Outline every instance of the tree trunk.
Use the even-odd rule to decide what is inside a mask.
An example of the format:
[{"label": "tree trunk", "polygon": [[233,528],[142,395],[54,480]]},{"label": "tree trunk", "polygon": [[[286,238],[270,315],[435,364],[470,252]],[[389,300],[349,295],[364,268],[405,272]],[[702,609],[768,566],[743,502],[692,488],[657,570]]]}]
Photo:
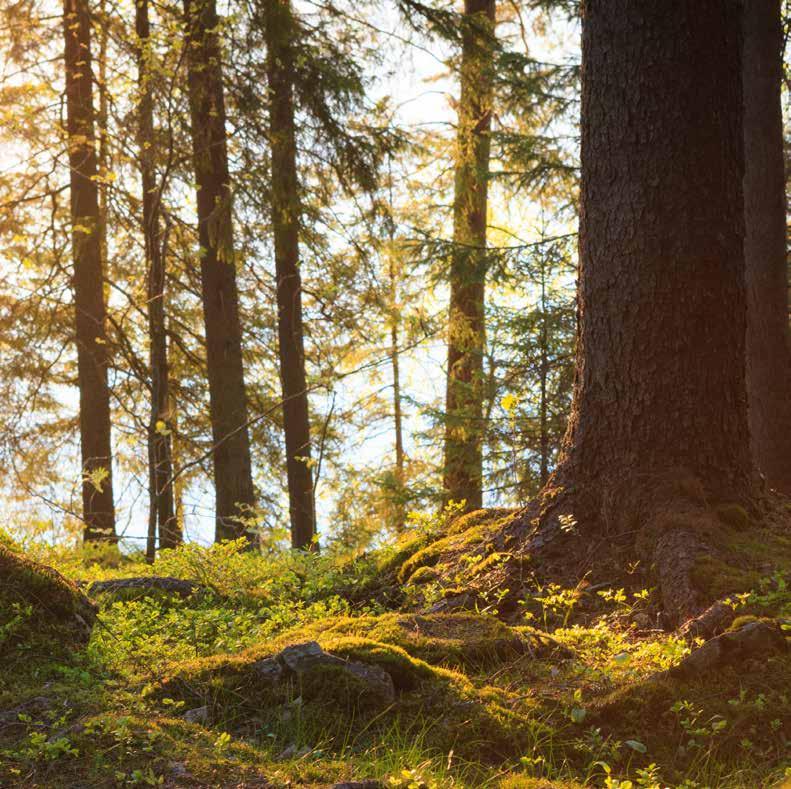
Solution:
[{"label": "tree trunk", "polygon": [[108,381],[108,357],[97,179],[97,164],[92,85],[90,16],[86,0],[64,0],[65,69],[74,275],[73,280],[76,322],[80,408],[79,414],[82,462],[82,493],[86,540],[116,540],[112,474],[110,395]]},{"label": "tree trunk", "polygon": [[639,582],[656,582],[669,623],[686,621],[712,602],[695,573],[700,558],[724,549],[717,541],[724,528],[715,511],[715,504],[738,503],[754,513],[757,480],[750,454],[745,369],[747,306],[744,257],[743,152],[739,2],[670,0],[660,3],[636,3],[631,0],[589,0],[583,14],[581,193],[577,365],[573,405],[558,467],[538,496],[502,533],[499,542],[516,556],[507,570],[494,572],[486,583],[510,590],[513,601],[523,594],[524,562],[529,557],[531,576],[568,585],[593,576],[611,583],[635,563],[653,576]]},{"label": "tree trunk", "polygon": [[201,264],[202,295],[206,338],[216,500],[216,540],[233,539],[246,533],[245,525],[238,519],[255,506],[249,441],[247,407],[243,369],[241,332],[234,252],[231,200],[225,130],[225,112],[221,62],[222,56],[218,32],[219,21],[214,0],[184,0],[187,29],[188,87],[192,125],[193,157],[196,182]]},{"label": "tree trunk", "polygon": [[549,369],[548,357],[549,349],[549,340],[546,293],[546,283],[547,275],[545,258],[542,253],[541,264],[540,303],[541,315],[541,327],[539,373],[540,377],[539,410],[540,481],[542,488],[546,483],[549,476],[548,398],[547,390]]},{"label": "tree trunk", "polygon": [[395,259],[394,237],[391,232],[389,251],[390,307],[390,335],[391,344],[390,351],[393,382],[393,408],[395,443],[395,477],[397,502],[394,509],[393,522],[394,529],[399,533],[405,529],[406,514],[404,504],[405,466],[405,455],[403,439],[403,423],[400,369],[399,313],[398,296],[398,266]]},{"label": "tree trunk", "polygon": [[482,507],[483,380],[483,359],[485,339],[484,309],[486,264],[487,201],[493,83],[493,53],[495,14],[495,0],[465,0],[462,37],[461,90],[458,112],[454,206],[453,252],[451,261],[446,404],[445,466],[444,481],[445,495],[448,500],[466,501],[467,511]]},{"label": "tree trunk", "polygon": [[669,0],[661,4],[639,4],[621,0],[599,0],[587,4],[583,30],[582,156],[578,367],[572,416],[565,442],[564,473],[592,486],[682,469],[695,475],[711,493],[738,498],[748,495],[752,482],[744,375],[746,304],[743,253],[741,103],[739,64],[739,15],[737,2]]},{"label": "tree trunk", "polygon": [[294,29],[289,0],[274,0],[266,5],[267,72],[269,85],[270,137],[272,168],[272,218],[274,237],[277,289],[279,351],[281,374],[292,546],[301,550],[315,545],[315,518],[308,402],[305,368],[299,260],[299,235],[300,209],[298,191],[292,74],[293,55],[290,45]]},{"label": "tree trunk", "polygon": [[158,530],[160,548],[174,548],[182,541],[175,515],[172,482],[171,438],[172,430],[168,385],[169,381],[169,370],[165,316],[165,262],[163,257],[160,215],[160,192],[156,183],[152,75],[150,71],[150,27],[147,0],[136,0],[137,61],[139,94],[138,127],[142,190],[144,247],[147,266],[147,299],[150,353],[151,383],[151,415],[148,434],[151,489],[150,493],[151,519]]},{"label": "tree trunk", "polygon": [[779,0],[749,0],[744,7],[744,41],[743,64],[745,170],[744,181],[745,221],[745,254],[748,294],[747,366],[750,425],[754,459],[770,487],[791,495],[791,350],[788,321],[788,273],[786,251],[786,216],[781,93],[783,35]]}]

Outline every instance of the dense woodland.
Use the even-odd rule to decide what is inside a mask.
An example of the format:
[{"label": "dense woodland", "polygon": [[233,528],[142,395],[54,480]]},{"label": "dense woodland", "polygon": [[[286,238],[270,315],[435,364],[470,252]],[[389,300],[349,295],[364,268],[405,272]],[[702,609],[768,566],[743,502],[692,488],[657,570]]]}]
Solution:
[{"label": "dense woodland", "polygon": [[787,41],[791,17],[779,0],[336,0],[7,0],[0,9],[0,336],[5,362],[0,380],[0,657],[0,786],[500,787],[504,789],[791,786],[791,323],[787,229]]}]

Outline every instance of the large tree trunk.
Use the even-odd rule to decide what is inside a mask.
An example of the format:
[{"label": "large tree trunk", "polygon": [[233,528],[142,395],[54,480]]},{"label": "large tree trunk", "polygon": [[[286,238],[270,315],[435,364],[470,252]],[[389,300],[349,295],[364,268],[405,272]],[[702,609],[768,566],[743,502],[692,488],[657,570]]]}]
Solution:
[{"label": "large tree trunk", "polygon": [[575,396],[565,447],[564,474],[595,488],[683,468],[695,476],[713,493],[742,499],[750,492],[751,474],[745,376],[746,293],[744,283],[739,15],[737,2],[669,0],[661,4],[632,3],[625,0],[599,0],[587,4],[583,30],[581,264],[579,288],[580,325]]},{"label": "large tree trunk", "polygon": [[243,369],[241,332],[234,252],[231,200],[225,130],[225,112],[222,76],[222,56],[218,33],[219,22],[214,0],[184,0],[187,29],[188,87],[192,125],[193,157],[197,191],[203,309],[205,325],[216,500],[216,540],[236,538],[247,532],[238,518],[255,505],[249,441],[247,408]]},{"label": "large tree trunk", "polygon": [[786,216],[781,93],[783,35],[779,0],[749,0],[744,7],[744,41],[743,64],[745,170],[744,181],[745,221],[745,252],[748,292],[747,371],[751,437],[755,461],[770,486],[791,495],[791,350],[788,320],[788,275],[786,251]]},{"label": "large tree trunk", "polygon": [[311,463],[311,452],[308,398],[305,369],[299,260],[299,234],[300,212],[297,175],[292,74],[293,55],[290,44],[294,30],[289,0],[274,0],[267,4],[266,22],[267,55],[270,107],[270,137],[272,169],[272,217],[274,237],[277,291],[279,353],[282,389],[292,547],[302,549],[315,545],[315,508]]},{"label": "large tree trunk", "polygon": [[497,548],[509,551],[506,569],[493,571],[487,581],[495,589],[507,588],[514,604],[531,577],[573,584],[591,575],[610,584],[631,566],[651,574],[637,582],[657,583],[668,622],[684,622],[712,601],[697,572],[701,558],[724,549],[718,538],[725,528],[714,510],[724,503],[742,504],[746,529],[758,483],[750,454],[745,367],[747,304],[743,243],[744,239],[740,3],[710,0],[639,3],[628,0],[589,0],[583,13],[581,194],[578,353],[573,407],[558,466],[537,498],[501,532]]},{"label": "large tree trunk", "polygon": [[108,356],[97,178],[97,164],[92,85],[90,12],[85,0],[64,0],[65,69],[74,273],[73,282],[76,319],[82,472],[82,494],[86,541],[116,539],[112,473],[110,395],[108,383]]},{"label": "large tree trunk", "polygon": [[[180,544],[182,538],[175,515],[172,480],[171,439],[172,429],[169,395],[169,370],[165,314],[165,263],[163,255],[160,214],[160,191],[156,185],[153,103],[153,75],[150,68],[150,26],[147,0],[136,0],[137,61],[139,94],[138,117],[139,127],[138,136],[142,189],[144,247],[147,267],[147,303],[150,349],[151,389],[151,413],[148,436],[150,473],[150,519],[155,531],[158,527],[160,548],[172,548]],[[149,544],[147,554],[152,559],[153,546]]]},{"label": "large tree trunk", "polygon": [[444,478],[445,497],[450,500],[465,500],[468,511],[482,507],[483,379],[483,359],[485,340],[484,302],[485,297],[487,204],[493,81],[493,45],[495,17],[495,0],[465,0],[462,37],[461,90],[458,112],[454,206],[453,250],[451,258]]}]

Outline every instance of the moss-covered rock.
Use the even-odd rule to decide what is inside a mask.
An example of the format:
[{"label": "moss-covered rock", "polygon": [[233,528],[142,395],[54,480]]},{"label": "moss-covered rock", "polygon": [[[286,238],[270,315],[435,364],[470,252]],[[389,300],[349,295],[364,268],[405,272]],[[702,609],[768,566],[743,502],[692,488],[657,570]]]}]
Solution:
[{"label": "moss-covered rock", "polygon": [[[327,738],[337,747],[351,737],[373,738],[382,726],[422,727],[428,740],[437,747],[480,757],[518,753],[541,724],[530,718],[531,703],[520,695],[493,688],[477,689],[466,675],[440,664],[462,666],[520,654],[533,647],[529,638],[488,617],[469,615],[422,616],[393,614],[378,617],[338,618],[318,622],[237,655],[218,656],[176,665],[168,677],[154,690],[154,697],[183,700],[189,707],[207,707],[209,721],[229,727],[256,723],[276,729],[291,725],[299,718],[301,731],[316,739]],[[287,645],[315,640],[327,654],[342,659],[335,664],[282,675],[277,669]],[[397,693],[395,700],[366,692],[364,687],[345,678],[344,661],[387,673]]]},{"label": "moss-covered rock", "polygon": [[76,586],[67,580],[54,569],[37,563],[0,545],[0,654],[4,657],[17,655],[21,657],[43,647],[49,652],[67,651],[88,641],[96,616],[95,608]]}]

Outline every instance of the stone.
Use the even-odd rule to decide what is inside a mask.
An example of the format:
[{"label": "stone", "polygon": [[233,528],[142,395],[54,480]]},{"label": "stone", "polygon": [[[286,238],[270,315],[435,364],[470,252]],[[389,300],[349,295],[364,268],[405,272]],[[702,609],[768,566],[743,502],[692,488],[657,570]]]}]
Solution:
[{"label": "stone", "polygon": [[289,675],[304,676],[313,671],[328,667],[335,669],[341,674],[346,674],[364,686],[370,694],[390,704],[395,698],[395,687],[391,676],[381,667],[356,661],[345,660],[324,651],[317,642],[312,641],[289,646],[273,657],[259,661],[254,664],[254,670],[266,681],[273,684],[287,679]]},{"label": "stone", "polygon": [[679,665],[670,670],[671,675],[685,677],[697,676],[725,665],[738,663],[750,658],[762,658],[771,653],[784,651],[788,648],[781,628],[775,622],[758,620],[749,622],[738,629],[724,633],[711,639],[685,657]]},{"label": "stone", "polygon": [[208,706],[202,706],[200,707],[188,710],[184,713],[182,717],[185,722],[205,725],[209,722],[209,710]]}]

